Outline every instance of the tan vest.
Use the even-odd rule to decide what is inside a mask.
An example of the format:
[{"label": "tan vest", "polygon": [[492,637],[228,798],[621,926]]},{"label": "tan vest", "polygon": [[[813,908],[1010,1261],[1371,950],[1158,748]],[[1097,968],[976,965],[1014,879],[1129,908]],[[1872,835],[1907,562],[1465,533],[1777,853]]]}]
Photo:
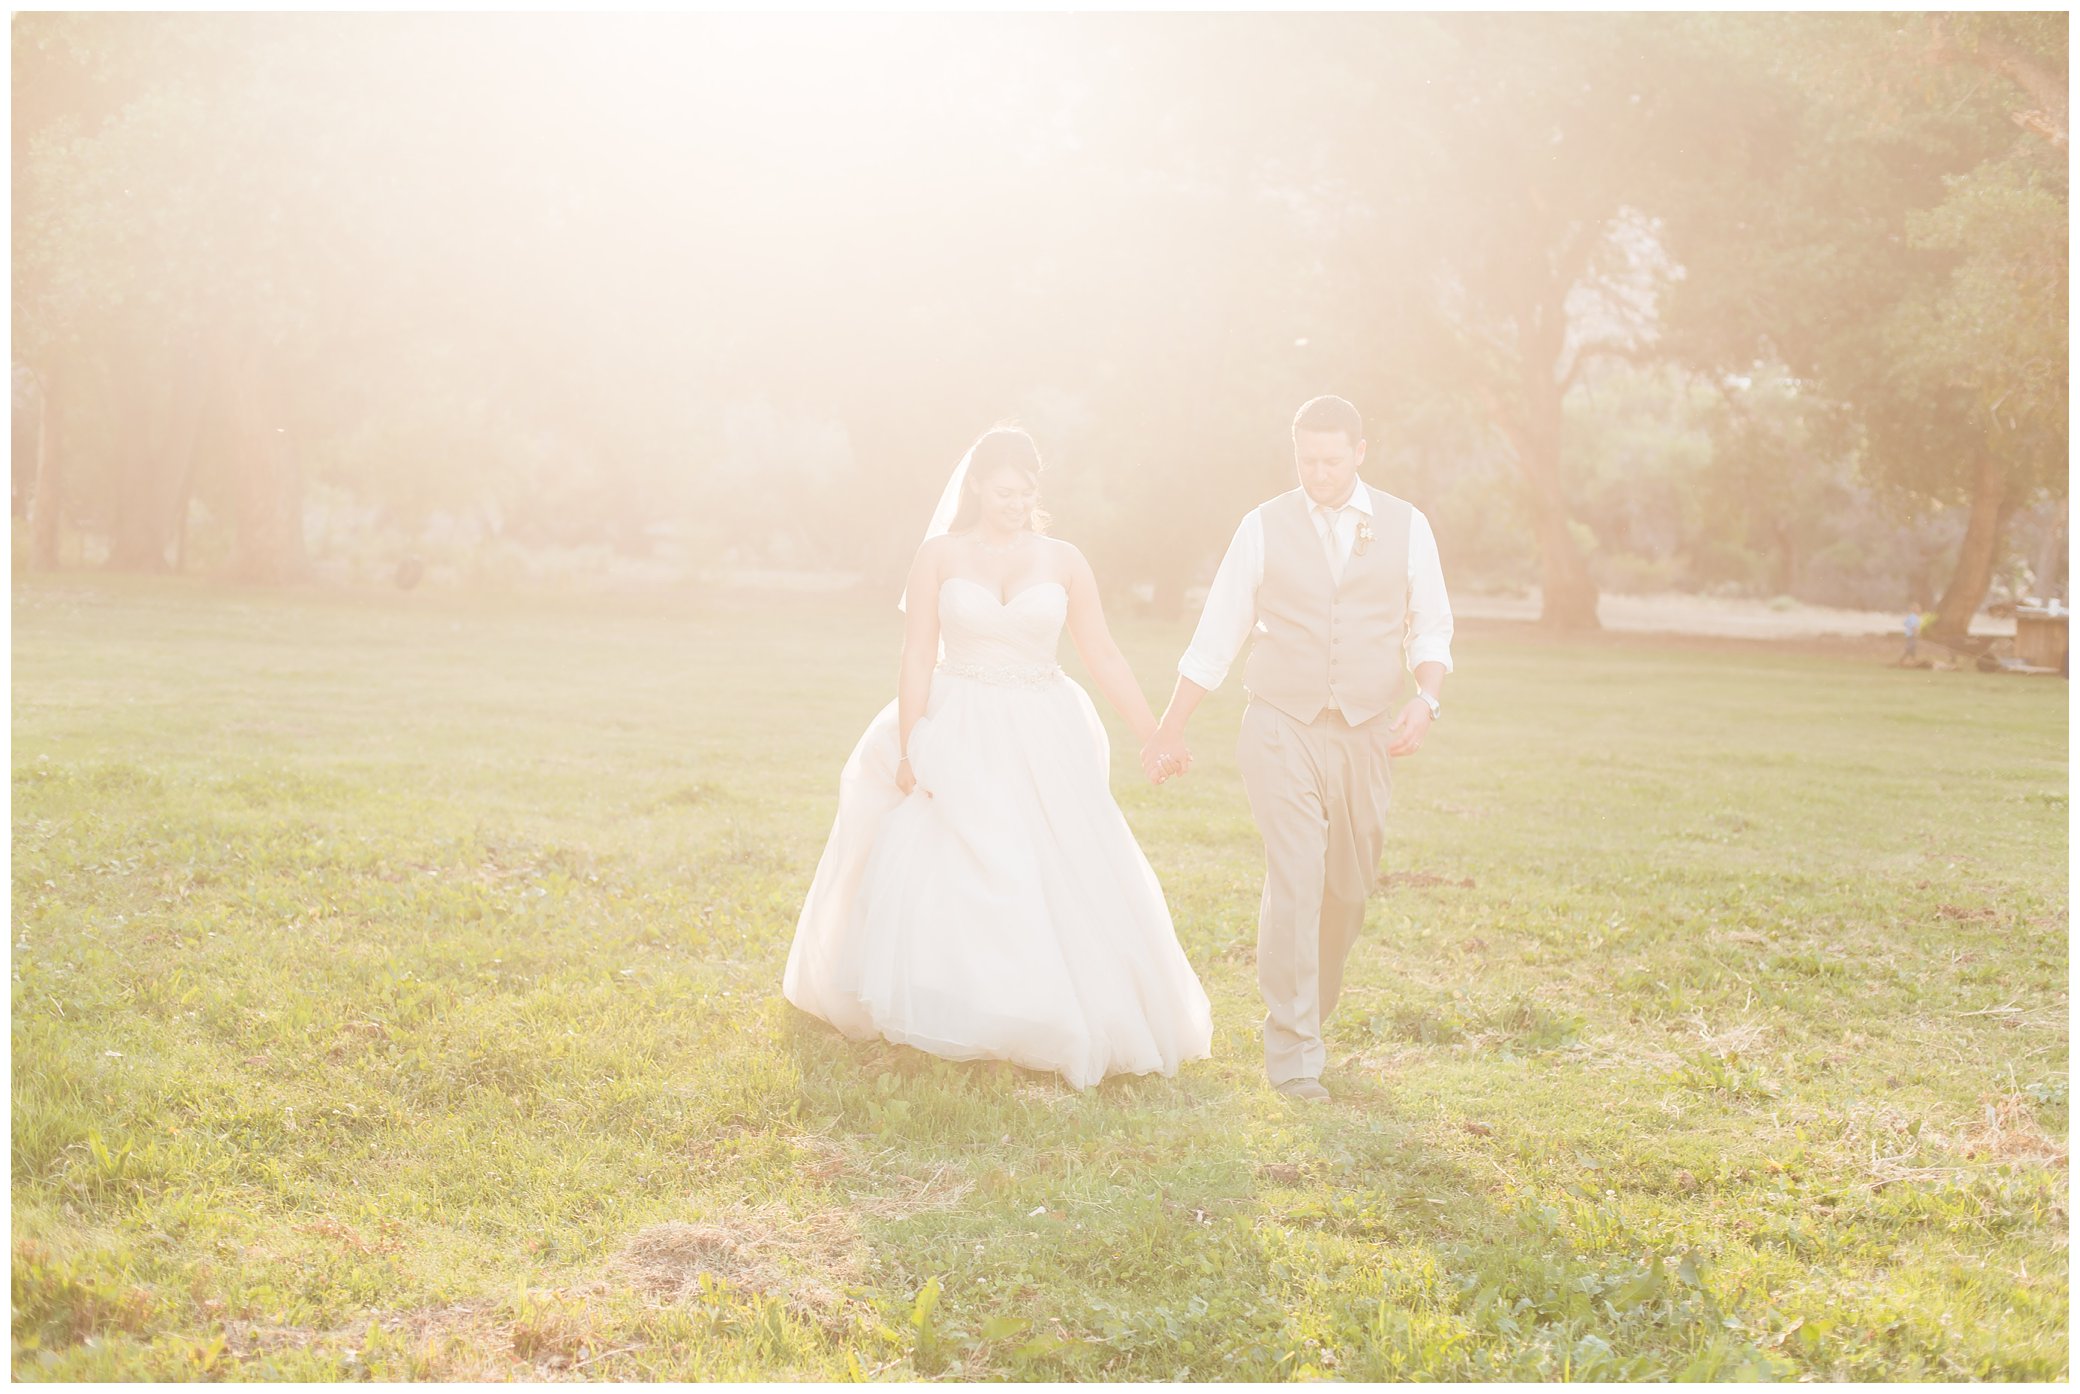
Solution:
[{"label": "tan vest", "polygon": [[1368,490],[1375,511],[1366,521],[1373,535],[1362,556],[1354,542],[1340,581],[1333,577],[1305,490],[1295,489],[1264,504],[1260,510],[1264,539],[1264,576],[1256,597],[1257,629],[1243,678],[1249,694],[1302,722],[1312,722],[1328,706],[1338,707],[1348,722],[1356,725],[1390,709],[1398,698],[1406,667],[1403,646],[1407,617],[1407,573],[1411,504],[1360,482],[1356,487]]}]

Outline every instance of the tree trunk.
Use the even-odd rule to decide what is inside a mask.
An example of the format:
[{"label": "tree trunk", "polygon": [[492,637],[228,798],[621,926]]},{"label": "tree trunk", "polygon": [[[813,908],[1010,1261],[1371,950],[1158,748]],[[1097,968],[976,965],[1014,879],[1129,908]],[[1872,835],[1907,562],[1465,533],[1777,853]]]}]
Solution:
[{"label": "tree trunk", "polygon": [[1930,637],[1955,641],[1968,635],[1970,623],[1987,594],[1998,557],[2001,534],[2012,507],[2012,497],[2005,471],[1990,453],[1982,453],[1975,464],[1973,493],[1966,530],[1951,580],[1939,604]]},{"label": "tree trunk", "polygon": [[1540,624],[1564,631],[1587,631],[1601,628],[1598,613],[1599,593],[1570,528],[1564,509],[1549,508],[1538,524],[1543,566]]},{"label": "tree trunk", "polygon": [[1771,518],[1769,525],[1775,554],[1775,595],[1796,596],[1799,574],[1797,541],[1792,525],[1784,517]]},{"label": "tree trunk", "polygon": [[172,567],[176,572],[186,570],[189,519],[208,414],[212,407],[212,398],[220,394],[220,376],[203,352],[196,353],[196,371],[186,379],[189,395],[175,417],[167,462],[170,488],[167,501],[172,537]]},{"label": "tree trunk", "polygon": [[1540,624],[1563,630],[1593,630],[1601,627],[1597,613],[1598,591],[1571,526],[1571,516],[1560,483],[1559,441],[1556,434],[1505,425],[1505,434],[1511,439],[1540,549],[1542,600]]},{"label": "tree trunk", "polygon": [[1506,417],[1500,424],[1510,442],[1532,515],[1541,556],[1542,599],[1540,624],[1563,630],[1592,630],[1601,627],[1597,612],[1598,592],[1571,527],[1570,514],[1560,482],[1558,429],[1543,430]]},{"label": "tree trunk", "polygon": [[1520,372],[1515,410],[1501,413],[1500,425],[1511,442],[1541,551],[1542,600],[1540,624],[1562,630],[1598,630],[1598,590],[1575,537],[1561,475],[1561,425],[1563,414],[1563,390],[1556,375],[1565,333],[1563,298],[1556,294],[1520,320]]},{"label": "tree trunk", "polygon": [[1542,594],[1540,624],[1558,630],[1593,630],[1601,627],[1597,614],[1598,592],[1573,531],[1561,471],[1561,433],[1564,400],[1570,381],[1560,373],[1567,335],[1566,298],[1595,240],[1595,229],[1587,225],[1575,228],[1545,265],[1545,271],[1515,311],[1516,377],[1510,408],[1500,413],[1502,428],[1511,442],[1540,547]]},{"label": "tree trunk", "polygon": [[47,368],[39,376],[40,398],[36,444],[36,467],[30,508],[31,556],[33,566],[40,570],[55,570],[59,567],[60,527],[63,501],[59,395],[56,374]]},{"label": "tree trunk", "polygon": [[119,468],[111,528],[109,565],[116,569],[161,572],[179,564],[168,555],[178,545],[192,477],[192,463],[202,418],[208,382],[203,355],[193,350],[182,353],[179,365],[158,382],[142,380],[163,370],[163,364],[141,364],[134,398],[150,404]]},{"label": "tree trunk", "polygon": [[117,469],[106,566],[113,570],[160,573],[169,569],[167,552],[170,539],[155,497],[148,456],[139,453],[127,455],[124,465]]},{"label": "tree trunk", "polygon": [[199,445],[190,449],[173,500],[173,547],[172,570],[183,573],[186,569],[189,527],[196,475]]},{"label": "tree trunk", "polygon": [[234,474],[235,574],[243,580],[274,584],[296,579],[307,565],[302,527],[303,481],[290,440],[277,422],[280,403],[262,356],[254,350],[233,355],[227,363],[224,402]]}]

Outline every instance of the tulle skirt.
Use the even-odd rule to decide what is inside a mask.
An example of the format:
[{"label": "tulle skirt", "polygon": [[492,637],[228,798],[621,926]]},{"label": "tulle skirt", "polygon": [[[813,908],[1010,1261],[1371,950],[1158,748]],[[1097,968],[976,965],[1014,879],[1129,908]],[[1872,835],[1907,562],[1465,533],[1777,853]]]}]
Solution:
[{"label": "tulle skirt", "polygon": [[1176,937],[1160,885],[1109,790],[1109,741],[1086,692],[1064,675],[1033,686],[1004,685],[939,671],[909,746],[919,790],[905,798],[896,787],[897,709],[893,702],[876,716],[842,768],[837,817],[800,916],[783,981],[788,1000],[855,1039],[885,1038],[955,1060],[1000,1059],[1059,1074],[1080,1089],[1116,1073],[1174,1073],[1181,1062],[1210,1055],[1211,1025],[1208,1000]]}]

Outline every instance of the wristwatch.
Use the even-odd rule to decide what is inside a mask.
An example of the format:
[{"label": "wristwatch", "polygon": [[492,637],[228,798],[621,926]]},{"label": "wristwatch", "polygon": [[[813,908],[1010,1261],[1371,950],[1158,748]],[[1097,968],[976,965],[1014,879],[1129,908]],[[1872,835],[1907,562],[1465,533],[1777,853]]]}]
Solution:
[{"label": "wristwatch", "polygon": [[1420,688],[1417,688],[1415,695],[1425,702],[1429,708],[1433,721],[1441,719],[1441,704],[1438,699]]}]

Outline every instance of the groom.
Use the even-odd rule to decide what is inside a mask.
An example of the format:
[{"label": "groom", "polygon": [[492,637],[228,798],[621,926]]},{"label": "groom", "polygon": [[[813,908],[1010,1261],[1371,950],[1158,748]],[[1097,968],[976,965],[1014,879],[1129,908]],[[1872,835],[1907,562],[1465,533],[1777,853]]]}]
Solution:
[{"label": "groom", "polygon": [[[1263,1031],[1268,1077],[1280,1094],[1323,1102],[1324,1022],[1337,1000],[1345,959],[1360,932],[1381,851],[1391,786],[1389,757],[1413,754],[1440,713],[1439,691],[1450,664],[1452,621],[1433,532],[1421,511],[1357,478],[1367,448],[1358,410],[1342,398],[1321,395],[1299,408],[1292,430],[1299,486],[1246,514],[1219,566],[1166,712],[1143,752],[1144,770],[1157,781],[1189,769],[1184,729],[1203,695],[1221,684],[1247,638],[1256,633],[1243,676],[1249,700],[1242,719],[1237,761],[1268,860],[1257,946],[1258,977],[1267,1008]],[[1395,712],[1404,666],[1415,674],[1418,691]]]}]

